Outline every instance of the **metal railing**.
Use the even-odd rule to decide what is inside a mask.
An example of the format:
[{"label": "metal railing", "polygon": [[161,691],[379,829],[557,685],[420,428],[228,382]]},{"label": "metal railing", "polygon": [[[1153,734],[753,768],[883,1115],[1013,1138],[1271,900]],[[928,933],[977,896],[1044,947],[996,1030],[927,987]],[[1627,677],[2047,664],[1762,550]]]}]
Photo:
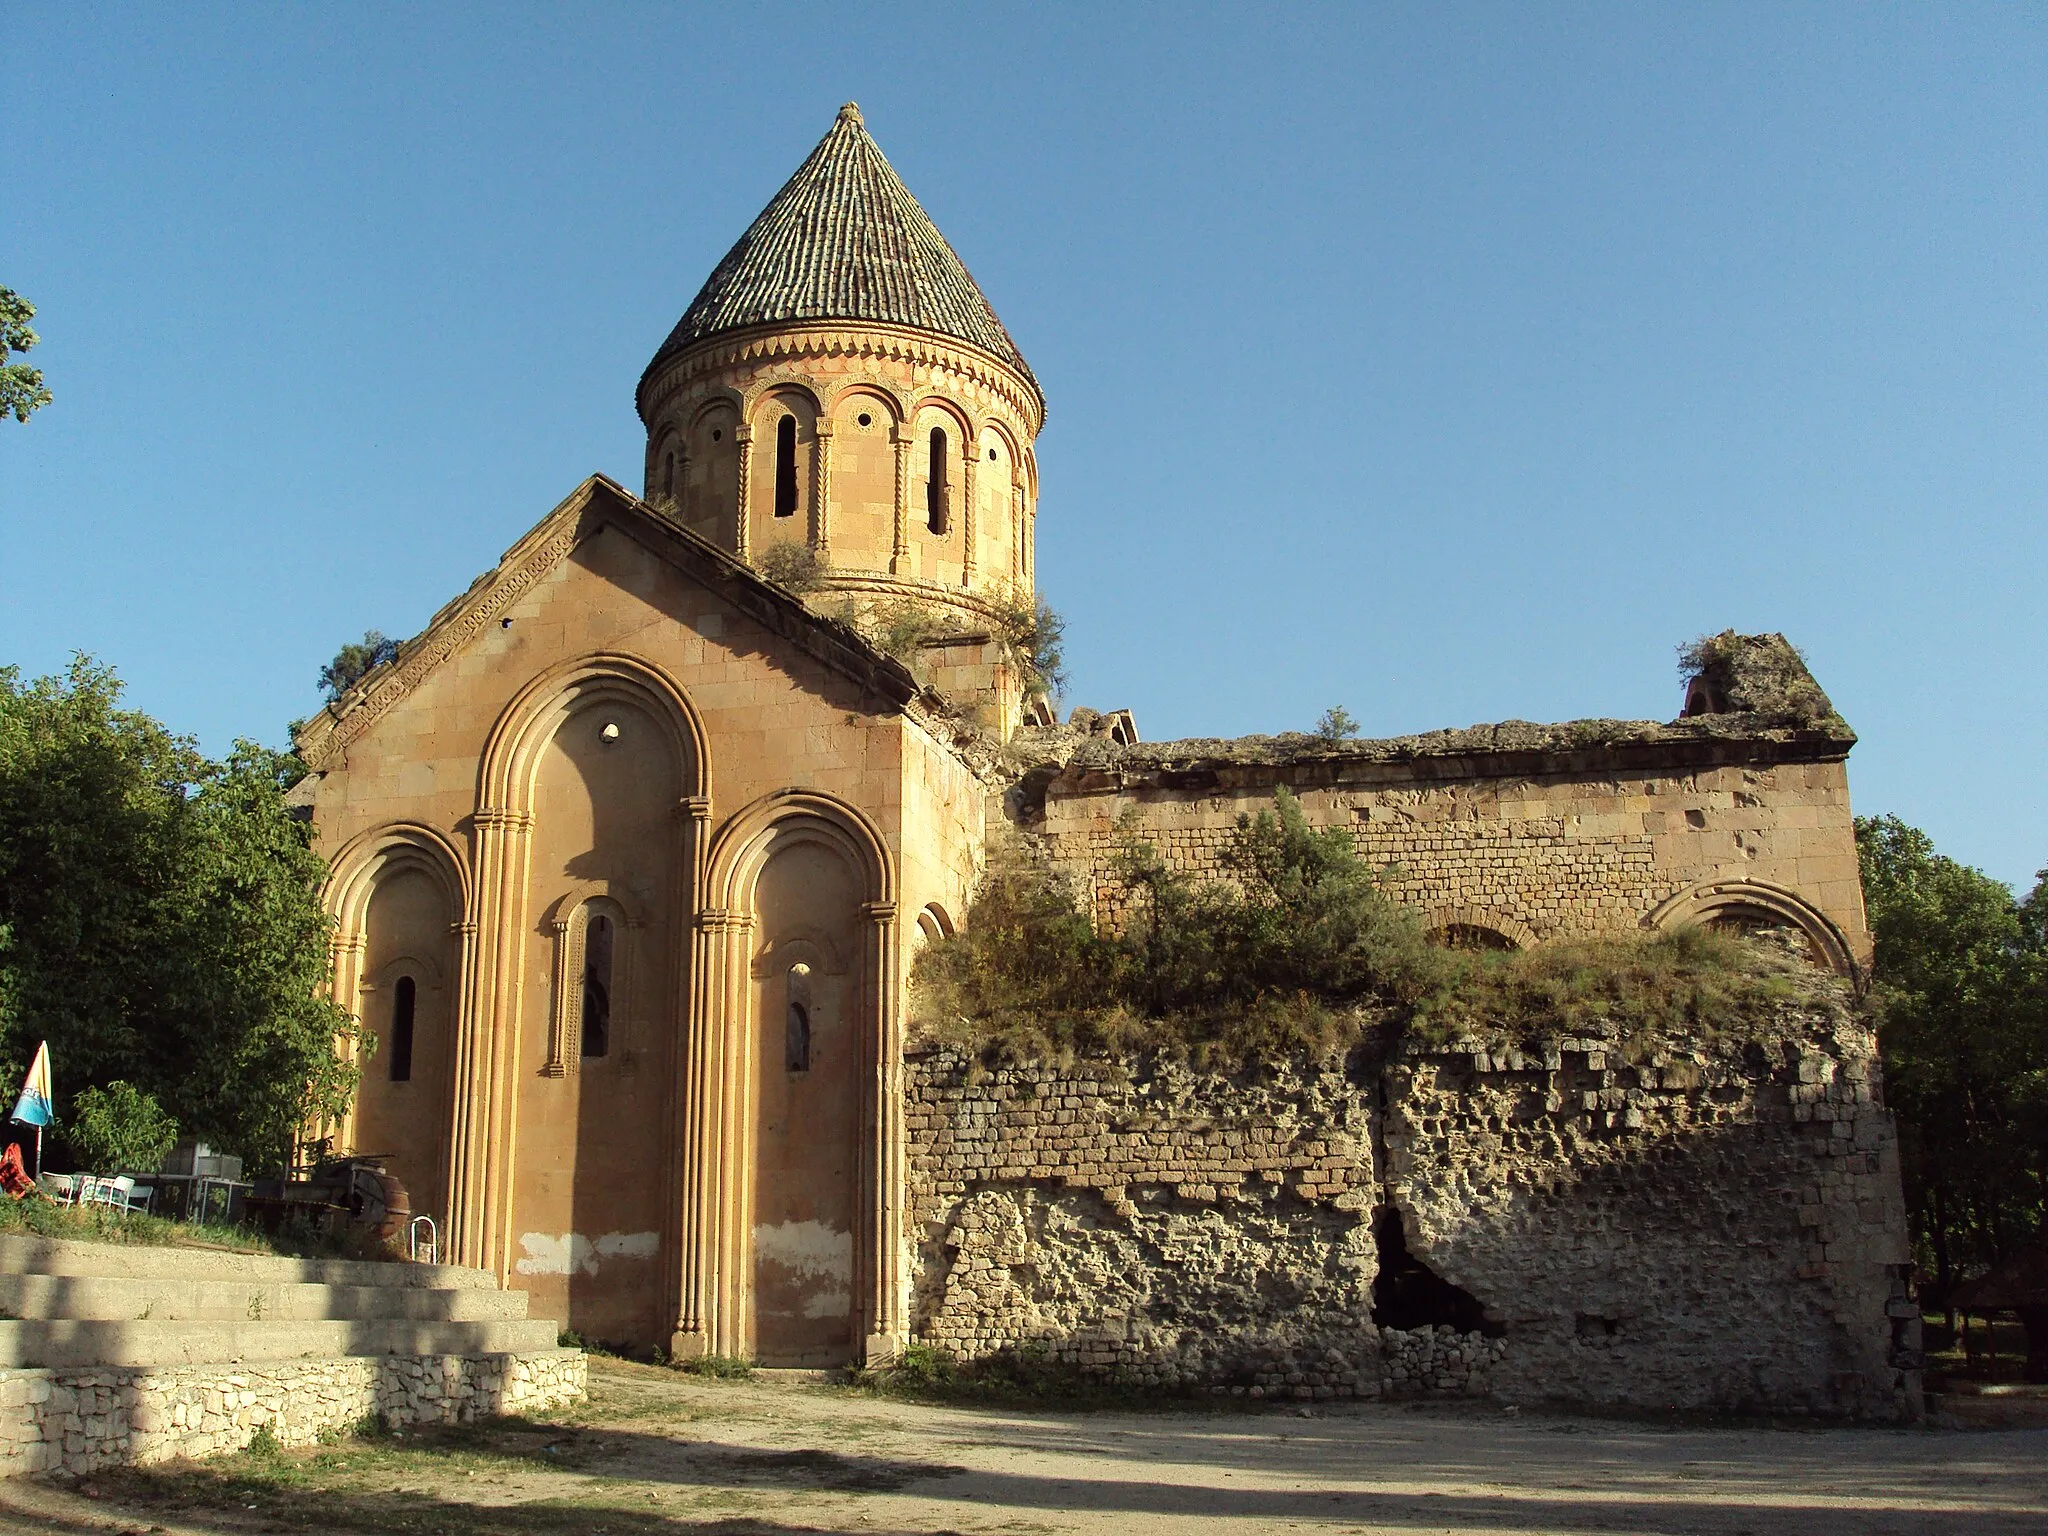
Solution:
[{"label": "metal railing", "polygon": [[[412,1261],[436,1264],[440,1263],[440,1256],[437,1226],[432,1217],[424,1214],[413,1217],[408,1227],[409,1255]],[[425,1238],[423,1243],[421,1235],[421,1228],[425,1227]]]}]

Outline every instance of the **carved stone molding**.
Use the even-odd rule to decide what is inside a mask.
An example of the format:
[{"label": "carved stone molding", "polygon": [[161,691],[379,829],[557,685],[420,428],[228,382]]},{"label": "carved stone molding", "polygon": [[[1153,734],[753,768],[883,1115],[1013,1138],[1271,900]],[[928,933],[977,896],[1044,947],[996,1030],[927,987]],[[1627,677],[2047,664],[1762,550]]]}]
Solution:
[{"label": "carved stone molding", "polygon": [[1042,393],[1000,360],[967,344],[924,332],[872,323],[849,325],[782,323],[748,332],[728,333],[673,357],[643,379],[637,398],[643,422],[652,423],[664,413],[673,397],[693,380],[744,365],[807,358],[869,358],[948,370],[1008,406],[1034,437],[1043,426],[1045,408]]}]

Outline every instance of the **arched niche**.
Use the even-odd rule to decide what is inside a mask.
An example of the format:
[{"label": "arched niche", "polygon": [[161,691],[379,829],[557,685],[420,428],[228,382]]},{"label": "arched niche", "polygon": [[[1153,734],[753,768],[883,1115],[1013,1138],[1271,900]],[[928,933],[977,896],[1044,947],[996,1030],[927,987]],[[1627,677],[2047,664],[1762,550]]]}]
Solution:
[{"label": "arched niche", "polygon": [[[458,1147],[456,1250],[531,1293],[535,1312],[599,1338],[660,1340],[672,1313],[677,1165],[672,1109],[710,777],[701,721],[686,694],[659,669],[627,653],[594,653],[538,675],[501,713],[484,748],[476,814],[480,964],[478,999],[465,1031],[467,1113]],[[582,1050],[590,922],[605,917],[611,942],[607,1048],[602,1056]]]},{"label": "arched niche", "polygon": [[535,678],[500,712],[479,762],[479,809],[527,816],[531,811],[535,775],[540,755],[570,715],[614,700],[644,712],[664,734],[679,766],[682,795],[703,797],[711,794],[707,742],[701,718],[680,686],[664,672],[640,658],[621,653],[597,653],[560,664]]},{"label": "arched niche", "polygon": [[438,831],[418,824],[381,826],[352,840],[337,854],[324,896],[335,923],[333,996],[360,1024],[364,1045],[355,1058],[360,1074],[350,1111],[330,1132],[339,1150],[387,1157],[387,1168],[407,1187],[414,1210],[445,1224],[450,1145],[453,1128],[463,926],[468,906],[466,871],[457,848]]},{"label": "arched niche", "polygon": [[737,536],[736,519],[739,500],[739,429],[742,419],[742,403],[736,395],[722,391],[694,405],[680,435],[682,462],[679,474],[678,513],[687,529],[724,548],[731,549]]},{"label": "arched niche", "polygon": [[1425,929],[1431,941],[1448,948],[1503,952],[1531,948],[1537,943],[1537,937],[1527,924],[1509,914],[1465,905],[1446,905],[1431,909],[1425,920]]},{"label": "arched niche", "polygon": [[677,1350],[745,1354],[773,1364],[813,1365],[875,1351],[875,1340],[900,1338],[898,1207],[902,1189],[900,1043],[894,982],[894,869],[879,830],[856,808],[818,792],[785,789],[742,810],[719,832],[707,863],[710,910],[699,921],[716,938],[705,967],[725,980],[692,1036],[692,1053],[707,1075],[684,1111],[697,1203],[685,1213],[690,1233]]},{"label": "arched niche", "polygon": [[958,406],[942,398],[928,397],[918,403],[909,421],[909,519],[913,546],[926,552],[920,561],[920,573],[926,580],[959,581],[959,568],[966,557],[965,528],[969,521],[965,499],[970,478],[967,460],[977,451],[971,421]]},{"label": "arched niche", "polygon": [[1768,883],[1747,879],[1714,879],[1698,883],[1667,898],[1644,917],[1642,926],[1664,932],[1692,926],[1711,926],[1742,930],[1789,929],[1802,935],[1814,962],[1860,984],[1860,973],[1850,947],[1836,924],[1795,892]]},{"label": "arched niche", "polygon": [[773,381],[751,397],[746,413],[751,432],[746,501],[749,522],[748,549],[759,551],[778,543],[807,543],[816,510],[819,428],[823,413],[821,403],[811,388],[793,381]]},{"label": "arched niche", "polygon": [[892,551],[898,491],[899,456],[907,445],[901,429],[903,413],[900,403],[890,394],[869,386],[853,386],[842,391],[832,402],[831,472],[830,477],[832,562],[837,569],[887,570]]}]

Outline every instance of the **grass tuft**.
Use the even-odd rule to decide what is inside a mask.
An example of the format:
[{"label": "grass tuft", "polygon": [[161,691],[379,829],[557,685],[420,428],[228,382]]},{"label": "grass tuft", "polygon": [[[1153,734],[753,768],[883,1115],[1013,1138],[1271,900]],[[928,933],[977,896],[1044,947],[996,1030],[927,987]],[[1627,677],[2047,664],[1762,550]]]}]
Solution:
[{"label": "grass tuft", "polygon": [[213,1223],[189,1223],[101,1206],[59,1206],[38,1193],[18,1200],[0,1199],[0,1232],[121,1245],[212,1249],[251,1254],[301,1258],[337,1258],[387,1261],[396,1258],[368,1229],[347,1224],[333,1233],[310,1223],[294,1223],[278,1231]]}]

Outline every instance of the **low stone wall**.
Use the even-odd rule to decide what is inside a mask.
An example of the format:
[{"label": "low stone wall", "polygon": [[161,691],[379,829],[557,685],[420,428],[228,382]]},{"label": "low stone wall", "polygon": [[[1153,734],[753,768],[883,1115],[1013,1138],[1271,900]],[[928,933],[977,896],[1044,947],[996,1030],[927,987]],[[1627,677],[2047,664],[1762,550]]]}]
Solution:
[{"label": "low stone wall", "polygon": [[[1522,1048],[1407,1050],[1386,1063],[1272,1064],[1233,1078],[1168,1065],[1032,1067],[978,1073],[954,1052],[913,1053],[907,1064],[913,1338],[970,1358],[1018,1344],[1149,1385],[1304,1398],[1482,1395],[1633,1408],[1758,1409],[1897,1418],[1918,1414],[1918,1359],[1895,1145],[1868,1029],[1825,997],[1741,1038],[1672,1043],[1553,1039]],[[1374,1325],[1375,1211],[1396,1210],[1407,1253],[1485,1307],[1484,1333]]]},{"label": "low stone wall", "polygon": [[580,1349],[481,1356],[392,1356],[269,1362],[238,1366],[0,1370],[0,1476],[61,1470],[80,1474],[108,1465],[157,1463],[180,1457],[205,1457],[245,1448],[263,1427],[284,1445],[312,1444],[328,1433],[349,1431],[370,1418],[391,1426],[467,1421],[475,1418],[537,1411],[579,1400],[585,1393],[586,1361]]}]

